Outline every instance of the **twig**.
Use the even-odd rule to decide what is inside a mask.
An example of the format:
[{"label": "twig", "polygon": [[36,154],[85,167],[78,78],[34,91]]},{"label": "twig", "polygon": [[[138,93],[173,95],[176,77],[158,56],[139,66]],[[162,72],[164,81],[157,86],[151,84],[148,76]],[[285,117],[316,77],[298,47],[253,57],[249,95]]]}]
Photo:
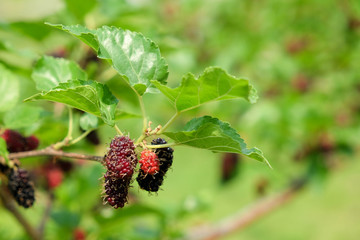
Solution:
[{"label": "twig", "polygon": [[49,195],[45,210],[42,218],[38,227],[38,229],[39,235],[43,237],[45,226],[46,223],[50,215],[53,204],[54,199],[54,195],[52,191],[51,191]]},{"label": "twig", "polygon": [[40,232],[37,232],[35,228],[33,228],[30,224],[23,216],[18,210],[11,199],[8,198],[9,194],[10,195],[5,187],[1,187],[0,192],[0,197],[3,203],[4,207],[14,215],[14,216],[23,227],[24,229],[31,238],[35,240],[40,240],[42,239],[39,233]]},{"label": "twig", "polygon": [[290,188],[281,193],[280,193],[275,196],[264,199],[256,203],[244,210],[238,213],[233,216],[226,218],[217,223],[210,225],[198,227],[193,228],[188,231],[183,239],[202,240],[214,240],[219,239],[224,236],[244,228],[252,223],[262,217],[293,199],[297,192],[306,184],[307,180],[306,178],[301,178],[293,183]]},{"label": "twig", "polygon": [[58,150],[54,150],[53,148],[49,147],[44,149],[31,151],[22,152],[14,153],[9,154],[8,157],[10,159],[25,158],[29,157],[42,156],[55,156],[68,158],[77,159],[83,159],[87,160],[96,161],[102,163],[104,158],[103,156],[99,156],[89,155],[74,153],[65,152]]}]

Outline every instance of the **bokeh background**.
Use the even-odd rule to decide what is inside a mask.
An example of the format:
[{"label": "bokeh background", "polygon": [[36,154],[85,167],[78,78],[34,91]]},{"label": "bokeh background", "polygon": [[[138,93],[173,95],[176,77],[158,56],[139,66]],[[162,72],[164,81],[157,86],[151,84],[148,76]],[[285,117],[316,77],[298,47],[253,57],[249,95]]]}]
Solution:
[{"label": "bokeh background", "polygon": [[[160,192],[152,195],[133,187],[129,205],[119,211],[102,205],[100,179],[105,170],[100,164],[87,162],[57,163],[45,158],[22,159],[23,166],[32,170],[37,185],[37,202],[33,208],[21,211],[35,225],[41,220],[50,192],[54,195],[53,207],[45,228],[46,239],[73,239],[82,235],[89,239],[174,239],[193,227],[218,221],[265,197],[284,191],[294,179],[306,177],[306,186],[287,204],[280,207],[241,231],[235,232],[221,238],[226,240],[239,239],[314,239],[319,240],[358,239],[360,235],[358,224],[360,219],[360,191],[357,184],[360,180],[359,146],[360,130],[360,2],[355,0],[291,0],[287,1],[265,0],[206,0],[167,1],[163,0],[15,0],[0,0],[0,63],[15,74],[21,83],[21,97],[25,99],[36,92],[31,76],[32,67],[38,58],[44,54],[76,60],[92,78],[106,83],[120,100],[120,108],[135,114],[141,113],[136,98],[111,70],[106,62],[97,59],[93,52],[77,39],[48,26],[44,22],[85,25],[90,28],[111,25],[140,32],[158,44],[169,65],[169,86],[177,86],[184,74],[191,72],[198,75],[208,66],[220,66],[233,75],[247,77],[258,91],[260,97],[257,103],[252,105],[244,101],[230,101],[209,104],[187,113],[171,127],[178,130],[190,119],[197,116],[210,115],[228,121],[251,146],[261,148],[273,167],[273,171],[263,164],[244,157],[232,156],[184,147],[176,147],[174,163]],[[36,134],[40,139],[42,148],[63,138],[67,128],[67,113],[58,106],[48,103],[41,103],[45,113],[41,121],[33,126],[17,130],[27,134]],[[103,125],[97,132],[96,141],[86,140],[64,150],[103,155],[115,131]],[[153,124],[164,124],[172,115],[173,109],[166,99],[157,95],[145,95],[145,104]],[[23,229],[10,213],[0,207],[0,239],[27,239]],[[140,133],[141,119],[122,119],[118,125],[135,139]],[[49,187],[48,176],[44,173],[54,170],[62,180],[60,185]]]}]

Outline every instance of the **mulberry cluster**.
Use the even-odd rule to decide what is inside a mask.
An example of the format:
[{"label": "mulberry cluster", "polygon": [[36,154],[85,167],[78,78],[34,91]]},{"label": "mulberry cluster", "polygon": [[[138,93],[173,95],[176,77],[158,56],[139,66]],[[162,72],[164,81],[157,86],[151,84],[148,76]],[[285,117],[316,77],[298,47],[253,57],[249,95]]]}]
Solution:
[{"label": "mulberry cluster", "polygon": [[[139,174],[136,179],[140,187],[141,188],[147,191],[152,192],[157,192],[162,184],[166,173],[171,166],[173,161],[173,149],[169,147],[164,147],[166,148],[158,148],[154,151],[160,163],[158,172],[152,175],[151,174],[147,174],[142,168],[140,169]],[[160,145],[168,143],[163,139],[161,138],[156,138],[158,139],[154,139],[151,143],[153,145]]]},{"label": "mulberry cluster", "polygon": [[35,200],[34,189],[33,183],[30,180],[29,173],[25,170],[20,168],[18,169],[11,169],[11,170],[8,176],[8,188],[15,199],[17,203],[25,208],[28,208],[32,206]]},{"label": "mulberry cluster", "polygon": [[115,208],[121,207],[122,208],[127,201],[128,189],[129,188],[132,175],[133,175],[134,169],[137,163],[137,158],[134,150],[135,148],[133,141],[129,137],[125,136],[115,137],[112,141],[110,145],[110,149],[106,155],[105,160],[107,171],[104,177],[105,179],[104,185],[105,191],[105,199],[109,204]]},{"label": "mulberry cluster", "polygon": [[22,136],[19,132],[12,130],[8,129],[4,131],[4,133],[0,136],[6,141],[7,145],[7,150],[11,153],[33,150],[37,148],[39,144],[39,140],[34,136],[26,137]]}]

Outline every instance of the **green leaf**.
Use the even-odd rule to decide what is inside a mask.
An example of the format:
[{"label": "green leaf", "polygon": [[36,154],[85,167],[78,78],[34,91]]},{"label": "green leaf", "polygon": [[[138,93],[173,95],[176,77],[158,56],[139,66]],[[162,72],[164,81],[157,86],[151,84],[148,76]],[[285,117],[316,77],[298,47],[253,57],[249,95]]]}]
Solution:
[{"label": "green leaf", "polygon": [[43,90],[47,91],[59,85],[59,83],[66,82],[72,79],[78,79],[87,80],[87,75],[75,62],[61,58],[56,58],[48,56],[42,56],[38,61],[35,66],[33,71],[32,76],[36,84],[37,90]]},{"label": "green leaf", "polygon": [[7,70],[4,66],[0,64],[0,112],[4,112],[9,110],[13,108],[16,104],[18,100],[19,96],[19,83],[17,77],[11,71]]},{"label": "green leaf", "polygon": [[11,111],[8,111],[4,116],[4,123],[6,128],[8,128],[12,129],[25,127],[30,126],[34,124],[39,121],[42,112],[43,112],[42,108],[33,106],[29,106],[21,104],[16,107]]},{"label": "green leaf", "polygon": [[257,99],[256,90],[250,85],[248,80],[241,78],[237,78],[228,74],[225,70],[215,67],[209,67],[204,72],[204,73],[197,78],[192,74],[188,74],[183,77],[180,87],[174,88],[170,88],[156,81],[151,81],[175,106],[178,112],[182,112],[191,109],[195,108],[207,102],[214,101],[243,98],[251,103],[255,103]]},{"label": "green leaf", "polygon": [[151,80],[156,80],[162,84],[166,84],[166,80],[168,76],[168,67],[165,59],[161,57],[159,47],[153,42],[139,33],[133,32],[119,28],[104,26],[95,30],[90,30],[82,26],[77,25],[73,26],[69,26],[49,24],[50,25],[68,32],[77,37],[97,51],[98,57],[109,61],[117,72],[126,79],[129,83],[137,92],[140,96],[146,92],[154,92],[155,89],[152,87]]},{"label": "green leaf", "polygon": [[58,87],[54,88],[49,91],[37,94],[28,98],[24,101],[37,100],[46,100],[63,103],[75,108],[82,110],[100,117],[104,120],[104,122],[112,126],[114,125],[115,111],[118,100],[115,98],[107,87],[107,86],[97,82],[91,81],[74,80],[64,83],[60,83]]},{"label": "green leaf", "polygon": [[270,167],[271,167],[269,163],[266,159],[260,149],[254,148],[248,149],[244,141],[236,131],[228,123],[220,121],[219,119],[208,116],[203,117],[195,118],[188,122],[185,127],[184,131],[178,132],[166,132],[163,134],[174,140],[177,144],[181,144],[190,146],[198,148],[207,149],[216,152],[228,152],[244,154],[245,155],[256,160],[266,163]]},{"label": "green leaf", "polygon": [[98,127],[99,122],[97,117],[91,114],[85,113],[80,118],[80,119],[79,123],[81,128],[86,131],[92,129],[94,129]]},{"label": "green leaf", "polygon": [[8,154],[10,153],[8,153],[6,141],[4,139],[0,137],[0,156],[4,157],[5,160],[7,164],[9,163]]}]

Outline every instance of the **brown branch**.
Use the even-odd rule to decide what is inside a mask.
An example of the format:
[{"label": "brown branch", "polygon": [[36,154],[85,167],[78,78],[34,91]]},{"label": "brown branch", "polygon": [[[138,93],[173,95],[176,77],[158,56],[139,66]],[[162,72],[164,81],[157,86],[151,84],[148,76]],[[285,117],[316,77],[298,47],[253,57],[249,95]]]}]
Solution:
[{"label": "brown branch", "polygon": [[212,225],[201,226],[192,228],[188,231],[183,239],[202,240],[214,240],[219,239],[224,236],[234,232],[242,229],[246,227],[255,221],[281,206],[292,200],[298,191],[303,188],[306,182],[305,178],[295,181],[290,187],[290,188],[276,195],[259,201],[252,205],[246,209],[234,215],[235,216],[228,217]]},{"label": "brown branch", "polygon": [[40,240],[42,239],[39,233],[40,232],[37,232],[35,228],[33,228],[30,224],[19,211],[15,205],[14,206],[13,200],[8,197],[10,194],[7,189],[3,186],[2,186],[0,190],[0,198],[2,201],[4,206],[7,210],[13,214],[13,215],[23,227],[24,229],[31,238],[35,240]]},{"label": "brown branch", "polygon": [[9,154],[8,157],[10,159],[14,159],[31,157],[42,156],[55,156],[68,158],[77,159],[83,159],[87,160],[96,161],[102,163],[104,158],[103,156],[86,155],[84,154],[72,153],[64,152],[60,150],[56,150],[50,147],[47,148],[39,150],[37,150],[14,153]]}]

